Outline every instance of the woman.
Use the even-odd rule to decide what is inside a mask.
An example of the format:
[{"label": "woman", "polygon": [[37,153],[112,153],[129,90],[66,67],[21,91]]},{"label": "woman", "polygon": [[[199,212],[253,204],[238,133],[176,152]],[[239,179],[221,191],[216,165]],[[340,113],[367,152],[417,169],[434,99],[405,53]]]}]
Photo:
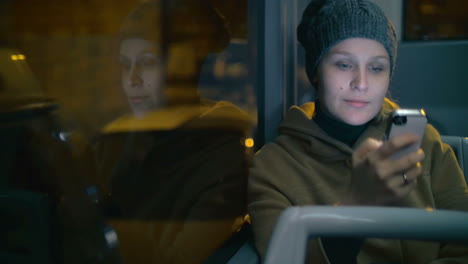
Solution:
[{"label": "woman", "polygon": [[[415,135],[404,135],[382,142],[386,130],[389,113],[399,107],[386,97],[395,64],[397,43],[393,26],[378,6],[366,0],[330,0],[326,1],[312,1],[305,10],[297,32],[298,38],[306,52],[306,69],[309,80],[317,92],[317,102],[292,107],[280,126],[280,136],[272,143],[267,145],[257,154],[249,176],[249,212],[251,216],[257,249],[263,257],[276,220],[283,209],[295,205],[362,205],[442,208],[447,209],[468,210],[468,193],[464,179],[451,148],[441,142],[440,135],[431,125],[427,126],[421,149],[396,160],[390,159],[391,154],[419,139]],[[358,253],[358,263],[429,263],[434,260],[457,256],[468,261],[468,250],[459,248],[426,243],[369,239],[365,241],[322,239],[311,243],[311,259],[335,262],[342,256],[353,258]]]}]

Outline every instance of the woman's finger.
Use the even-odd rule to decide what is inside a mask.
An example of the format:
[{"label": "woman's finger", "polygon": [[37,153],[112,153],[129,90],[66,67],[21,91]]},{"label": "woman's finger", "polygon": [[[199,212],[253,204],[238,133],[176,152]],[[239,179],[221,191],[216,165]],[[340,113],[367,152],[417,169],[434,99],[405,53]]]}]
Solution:
[{"label": "woman's finger", "polygon": [[404,135],[398,136],[384,142],[381,148],[380,147],[378,151],[376,151],[377,159],[387,159],[397,151],[405,147],[418,142],[419,138],[419,136],[412,134],[406,134]]},{"label": "woman's finger", "polygon": [[385,161],[387,165],[391,171],[390,172],[391,174],[395,174],[401,172],[406,172],[410,170],[414,167],[420,162],[424,159],[425,155],[421,148],[417,151],[409,154],[397,160],[392,160],[388,159]]},{"label": "woman's finger", "polygon": [[402,172],[408,171],[414,167],[420,162],[424,159],[424,153],[420,148],[418,151],[409,154],[397,160],[387,159],[383,160],[379,160],[376,154],[369,157],[369,162],[375,169],[375,173],[377,177],[383,180],[393,176]]},{"label": "woman's finger", "polygon": [[367,160],[369,153],[375,151],[381,147],[383,143],[381,141],[371,138],[367,138],[353,153],[352,158],[353,164],[355,167],[360,164]]},{"label": "woman's finger", "polygon": [[400,186],[406,185],[411,182],[417,183],[418,178],[422,175],[422,168],[420,163],[419,162],[409,170],[403,173],[401,173],[401,182]]},{"label": "woman's finger", "polygon": [[401,187],[396,190],[395,195],[396,197],[400,198],[400,199],[405,197],[406,196],[416,187],[417,183],[416,181],[411,181],[406,184],[402,185]]},{"label": "woman's finger", "polygon": [[397,194],[399,190],[407,185],[417,184],[418,177],[419,178],[422,174],[422,168],[419,162],[417,164],[410,169],[404,172],[394,174],[394,175],[387,180],[387,184],[386,184],[388,189]]}]

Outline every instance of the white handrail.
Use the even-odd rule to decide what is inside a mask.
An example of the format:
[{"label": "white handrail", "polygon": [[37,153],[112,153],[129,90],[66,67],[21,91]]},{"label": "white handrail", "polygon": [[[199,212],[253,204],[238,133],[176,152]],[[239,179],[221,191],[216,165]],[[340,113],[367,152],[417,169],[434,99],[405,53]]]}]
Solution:
[{"label": "white handrail", "polygon": [[464,212],[444,210],[387,207],[315,206],[306,206],[304,207],[291,207],[283,212],[277,223],[268,248],[265,260],[265,264],[288,263],[304,263],[305,253],[308,240],[312,237],[332,236],[347,237],[366,237],[396,239],[407,239],[426,240],[461,243],[468,244],[468,212]]}]

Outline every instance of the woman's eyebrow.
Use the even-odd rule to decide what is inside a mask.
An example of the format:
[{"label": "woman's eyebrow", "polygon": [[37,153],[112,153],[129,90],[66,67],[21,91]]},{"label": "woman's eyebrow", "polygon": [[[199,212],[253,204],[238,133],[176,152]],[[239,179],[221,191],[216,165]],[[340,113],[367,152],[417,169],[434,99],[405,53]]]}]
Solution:
[{"label": "woman's eyebrow", "polygon": [[138,54],[138,56],[157,56],[156,52],[148,50],[144,51],[143,51]]},{"label": "woman's eyebrow", "polygon": [[352,54],[352,53],[344,51],[339,51],[339,50],[337,51],[331,51],[329,52],[329,56],[339,55],[343,56],[347,56],[354,57],[356,56]]},{"label": "woman's eyebrow", "polygon": [[370,59],[370,60],[377,61],[381,61],[388,62],[389,64],[390,60],[388,56],[381,55],[379,56],[375,56]]},{"label": "woman's eyebrow", "polygon": [[[327,57],[341,56],[346,57],[353,59],[357,57],[355,54],[349,52],[343,51],[339,51],[339,50],[337,51],[330,51]],[[390,60],[388,56],[384,55],[376,55],[378,56],[373,56],[368,59],[371,61],[384,61],[389,62]]]}]

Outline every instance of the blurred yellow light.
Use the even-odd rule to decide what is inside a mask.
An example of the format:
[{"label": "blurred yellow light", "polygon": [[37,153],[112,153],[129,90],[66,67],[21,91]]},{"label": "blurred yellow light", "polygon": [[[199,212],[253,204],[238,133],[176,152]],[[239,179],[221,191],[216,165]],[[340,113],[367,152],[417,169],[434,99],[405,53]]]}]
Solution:
[{"label": "blurred yellow light", "polygon": [[425,116],[426,114],[425,110],[423,109],[420,110],[423,115]]},{"label": "blurred yellow light", "polygon": [[433,212],[434,210],[434,208],[428,206],[428,207],[425,208],[425,210],[429,212]]},{"label": "blurred yellow light", "polygon": [[21,54],[17,54],[15,55],[11,55],[11,60],[15,60],[13,61],[20,60],[25,60],[26,56],[25,58],[25,55]]},{"label": "blurred yellow light", "polygon": [[251,138],[247,138],[244,143],[247,148],[250,148],[254,146],[254,140]]},{"label": "blurred yellow light", "polygon": [[244,221],[250,223],[251,223],[251,219],[249,214],[246,214],[244,217]]}]

